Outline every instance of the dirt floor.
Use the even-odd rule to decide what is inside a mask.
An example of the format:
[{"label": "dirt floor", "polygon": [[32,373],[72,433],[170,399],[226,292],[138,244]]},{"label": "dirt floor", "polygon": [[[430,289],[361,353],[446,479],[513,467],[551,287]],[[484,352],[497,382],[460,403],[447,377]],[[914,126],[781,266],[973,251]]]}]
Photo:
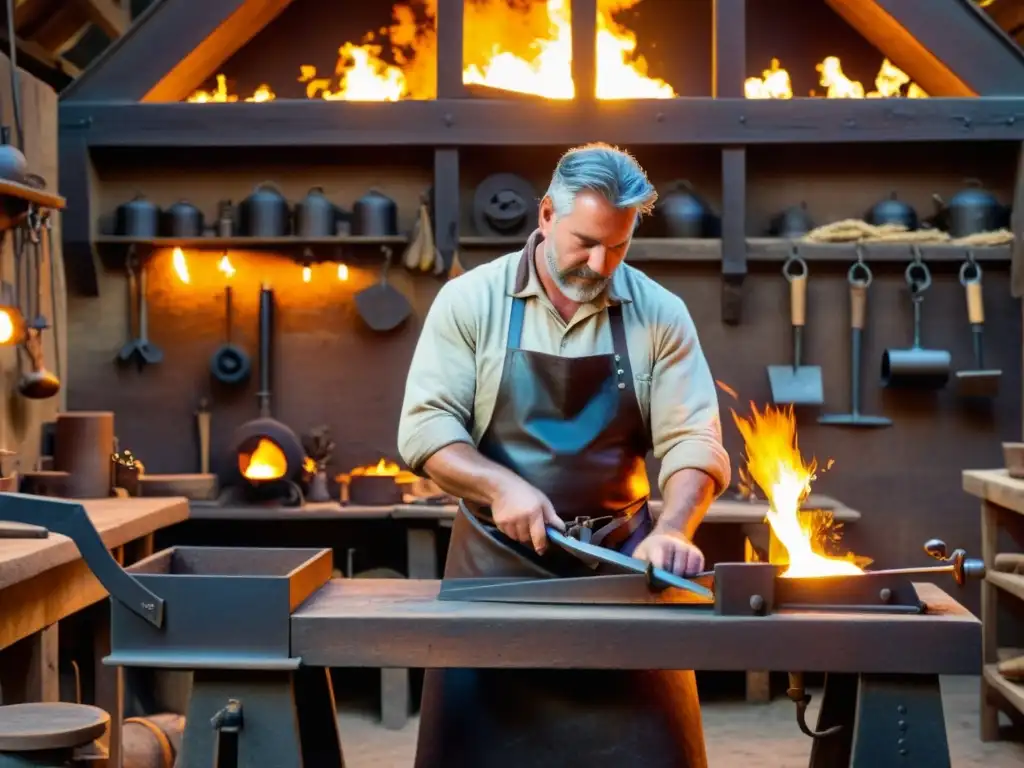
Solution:
[{"label": "dirt floor", "polygon": [[[811,741],[798,731],[794,718],[794,705],[783,697],[767,705],[754,705],[739,701],[704,703],[703,712],[710,768],[794,768],[807,765]],[[1024,743],[1005,741],[983,744],[979,739],[978,678],[943,678],[942,684],[947,728],[954,768],[1021,768],[1024,764]],[[371,708],[349,706],[342,710],[340,725],[345,751],[346,768],[412,768],[419,719],[412,718],[400,732],[383,729]],[[812,700],[810,722],[816,722],[816,703]]]}]

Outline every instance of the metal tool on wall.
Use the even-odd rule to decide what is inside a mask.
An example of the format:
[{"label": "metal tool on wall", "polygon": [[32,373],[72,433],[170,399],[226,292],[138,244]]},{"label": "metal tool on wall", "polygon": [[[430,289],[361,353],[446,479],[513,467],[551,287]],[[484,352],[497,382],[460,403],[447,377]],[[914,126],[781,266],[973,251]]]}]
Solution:
[{"label": "metal tool on wall", "polygon": [[200,399],[196,413],[200,460],[200,472],[203,474],[210,474],[210,449],[211,427],[211,415],[208,399],[204,397]]},{"label": "metal tool on wall", "polygon": [[26,335],[23,347],[30,360],[30,369],[21,376],[18,383],[18,392],[28,399],[48,399],[60,391],[60,379],[46,368],[42,332],[52,327],[42,312],[43,287],[42,282],[42,271],[44,261],[49,269],[51,302],[55,307],[55,279],[51,262],[50,241],[42,218],[38,211],[30,207],[26,229],[26,234],[32,250],[32,266],[26,270],[28,296]]},{"label": "metal tool on wall", "polygon": [[862,350],[863,336],[866,318],[867,292],[873,278],[870,268],[864,261],[862,248],[858,248],[858,259],[849,269],[848,276],[850,303],[850,345],[851,351],[850,412],[843,414],[825,414],[818,419],[818,423],[824,425],[862,427],[885,427],[893,424],[890,418],[862,414],[860,410]]},{"label": "metal tool on wall", "polygon": [[819,405],[824,402],[821,366],[807,366],[802,364],[803,336],[806,320],[806,300],[808,269],[806,262],[798,256],[798,248],[794,246],[792,254],[783,265],[782,273],[790,286],[790,306],[793,346],[793,361],[791,365],[769,365],[767,369],[773,399],[776,404]]},{"label": "metal tool on wall", "polygon": [[883,354],[881,366],[882,385],[888,387],[901,387],[927,389],[938,389],[944,387],[948,381],[951,364],[951,356],[948,350],[923,348],[921,341],[921,314],[924,294],[931,285],[931,272],[922,260],[919,247],[915,245],[912,249],[913,260],[905,269],[905,279],[910,291],[914,315],[912,347],[905,349],[886,349]]},{"label": "metal tool on wall", "polygon": [[965,290],[968,317],[971,327],[975,368],[971,370],[960,370],[956,372],[957,394],[962,397],[991,397],[997,395],[1002,371],[997,369],[986,369],[984,363],[983,346],[984,310],[982,286],[982,268],[974,259],[973,253],[969,251],[967,260],[960,267],[959,278]]},{"label": "metal tool on wall", "polygon": [[226,285],[224,291],[225,319],[226,327],[224,343],[215,351],[210,360],[211,375],[220,383],[233,386],[242,383],[247,380],[251,372],[251,362],[248,353],[243,349],[232,342],[233,316],[233,289],[231,285]]},{"label": "metal tool on wall", "polygon": [[385,332],[395,329],[405,321],[411,313],[411,307],[406,297],[388,282],[388,274],[392,259],[392,249],[382,245],[381,251],[384,255],[384,262],[381,273],[380,281],[356,294],[355,302],[358,313],[371,329],[378,332]]},{"label": "metal tool on wall", "polygon": [[128,322],[129,334],[133,333],[135,328],[134,317],[137,313],[138,330],[136,336],[132,338],[121,348],[117,360],[122,363],[135,362],[141,370],[146,364],[159,364],[163,359],[163,351],[148,340],[148,316],[146,274],[145,268],[132,246],[129,251],[126,263],[127,278],[129,295],[128,302],[129,311]]}]

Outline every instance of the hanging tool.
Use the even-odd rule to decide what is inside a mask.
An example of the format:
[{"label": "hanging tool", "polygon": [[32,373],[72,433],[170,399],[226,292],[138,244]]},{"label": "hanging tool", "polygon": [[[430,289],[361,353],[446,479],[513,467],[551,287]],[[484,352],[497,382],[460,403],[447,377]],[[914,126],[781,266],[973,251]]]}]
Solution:
[{"label": "hanging tool", "polygon": [[387,281],[392,259],[392,252],[390,248],[382,246],[384,261],[379,282],[357,293],[355,297],[356,308],[360,316],[372,330],[379,332],[391,331],[403,323],[411,313],[411,307],[406,297]]},{"label": "hanging tool", "polygon": [[129,252],[126,266],[128,277],[129,299],[129,334],[133,329],[132,316],[133,303],[137,306],[138,324],[138,336],[128,341],[119,352],[118,360],[122,362],[136,361],[140,372],[146,364],[159,364],[163,359],[163,351],[148,340],[148,314],[146,272],[145,265],[135,256],[134,245]]},{"label": "hanging tool", "polygon": [[47,399],[57,394],[60,389],[60,382],[56,375],[46,369],[45,364],[42,332],[50,327],[46,317],[42,314],[42,266],[44,258],[49,261],[49,240],[43,237],[43,221],[38,211],[30,207],[27,220],[27,235],[32,248],[32,266],[27,271],[27,287],[31,304],[29,309],[26,336],[23,347],[29,358],[31,368],[21,376],[18,385],[18,390],[21,395],[30,399]]},{"label": "hanging tool", "polygon": [[218,381],[227,385],[237,385],[247,380],[251,372],[251,362],[248,353],[243,349],[232,342],[233,314],[233,289],[231,285],[225,285],[224,295],[226,331],[225,342],[216,350],[211,358],[210,365],[212,376]]},{"label": "hanging tool", "polygon": [[824,401],[821,367],[802,365],[803,343],[803,334],[806,321],[806,299],[808,266],[798,253],[798,248],[794,246],[792,253],[783,266],[782,273],[790,285],[790,305],[793,345],[793,365],[769,365],[767,369],[773,399],[776,404],[819,405]]},{"label": "hanging tool", "polygon": [[983,349],[984,308],[982,286],[982,269],[974,259],[973,252],[968,251],[967,259],[960,268],[959,279],[965,289],[968,317],[971,326],[975,366],[974,370],[961,370],[956,372],[957,394],[962,397],[994,397],[998,392],[1002,371],[997,369],[986,369],[984,364]]},{"label": "hanging tool", "polygon": [[848,270],[848,281],[850,288],[850,331],[851,361],[850,366],[851,376],[850,389],[851,411],[846,414],[827,414],[820,417],[818,423],[824,425],[862,427],[886,427],[892,424],[891,420],[882,416],[865,415],[860,412],[861,374],[863,334],[866,320],[866,306],[867,292],[873,278],[870,269],[863,259],[863,250],[858,246],[858,259]]},{"label": "hanging tool", "polygon": [[912,301],[914,322],[912,347],[905,349],[885,349],[881,365],[882,385],[888,387],[912,387],[924,389],[940,389],[947,384],[951,363],[951,354],[946,350],[924,348],[921,343],[921,317],[924,294],[931,285],[931,273],[922,259],[919,247],[915,245],[912,249],[913,259],[905,271],[905,279],[909,288]]},{"label": "hanging tool", "polygon": [[210,448],[211,426],[211,415],[208,399],[204,397],[200,399],[196,413],[198,437],[199,438],[200,460],[200,472],[203,474],[210,474]]}]

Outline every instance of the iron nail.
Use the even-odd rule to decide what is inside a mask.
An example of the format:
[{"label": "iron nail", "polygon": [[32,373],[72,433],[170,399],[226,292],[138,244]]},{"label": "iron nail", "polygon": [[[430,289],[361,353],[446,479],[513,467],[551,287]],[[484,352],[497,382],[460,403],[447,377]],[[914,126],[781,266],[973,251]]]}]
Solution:
[{"label": "iron nail", "polygon": [[621,381],[618,385],[618,388],[621,389],[625,389],[625,383],[621,383]]},{"label": "iron nail", "polygon": [[619,354],[615,354],[614,356],[614,360],[617,362],[619,362],[621,360],[621,356]]},{"label": "iron nail", "polygon": [[622,375],[624,374],[624,370],[622,369],[618,369],[617,372],[618,375]]}]

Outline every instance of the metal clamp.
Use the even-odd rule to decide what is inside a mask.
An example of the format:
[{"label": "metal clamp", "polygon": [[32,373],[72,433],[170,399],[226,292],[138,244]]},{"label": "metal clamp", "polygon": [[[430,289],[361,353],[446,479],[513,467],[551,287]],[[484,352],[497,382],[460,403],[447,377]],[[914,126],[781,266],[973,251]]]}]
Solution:
[{"label": "metal clamp", "polygon": [[139,616],[158,628],[162,627],[164,616],[164,600],[150,591],[120,566],[110,553],[88,516],[83,505],[74,501],[14,493],[0,493],[0,520],[44,526],[50,531],[67,536],[76,546],[85,564],[109,594]]},{"label": "metal clamp", "polygon": [[594,528],[613,521],[614,517],[609,515],[602,517],[577,516],[574,520],[568,523],[566,527],[566,536],[585,543],[591,543]]}]

